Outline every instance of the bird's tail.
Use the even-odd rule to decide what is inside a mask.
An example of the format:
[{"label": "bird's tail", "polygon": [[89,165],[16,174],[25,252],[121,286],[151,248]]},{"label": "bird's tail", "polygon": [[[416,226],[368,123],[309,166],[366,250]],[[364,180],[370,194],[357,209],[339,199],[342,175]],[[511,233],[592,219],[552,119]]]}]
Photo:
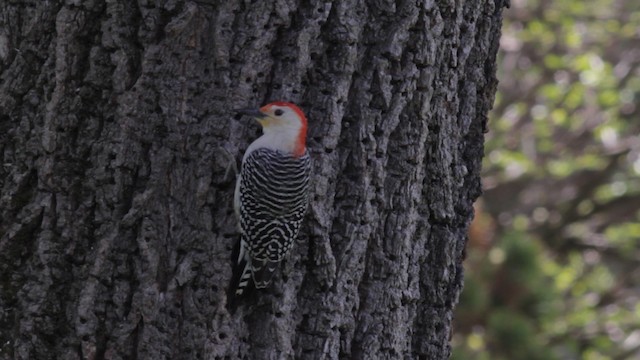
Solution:
[{"label": "bird's tail", "polygon": [[256,289],[262,289],[267,287],[271,282],[274,275],[276,269],[278,268],[279,262],[266,260],[264,261],[255,261],[252,265],[252,274],[254,285]]},{"label": "bird's tail", "polygon": [[234,252],[233,261],[234,259],[233,273],[227,295],[229,309],[233,312],[238,305],[239,301],[250,289],[251,280],[252,278],[251,263],[243,245],[241,240]]},{"label": "bird's tail", "polygon": [[235,287],[234,296],[239,297],[243,295],[251,280],[252,276],[251,265],[246,259],[242,259],[239,263],[237,267],[237,271],[239,275],[236,281]]}]

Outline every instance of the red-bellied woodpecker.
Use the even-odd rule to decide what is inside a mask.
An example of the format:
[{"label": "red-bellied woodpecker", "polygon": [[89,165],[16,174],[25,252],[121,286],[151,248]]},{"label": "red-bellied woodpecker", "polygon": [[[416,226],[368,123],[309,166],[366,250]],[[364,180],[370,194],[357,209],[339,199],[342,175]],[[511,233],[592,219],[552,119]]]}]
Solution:
[{"label": "red-bellied woodpecker", "polygon": [[307,126],[306,117],[296,105],[285,102],[274,102],[254,110],[236,110],[242,114],[252,116],[260,123],[263,129],[263,135],[250,144],[244,155],[235,190],[234,205],[241,231],[240,249],[235,271],[236,286],[234,295],[241,296],[252,278],[256,288],[264,288],[268,286],[278,265],[288,253],[299,232],[307,206],[311,165],[310,158],[305,146]]}]

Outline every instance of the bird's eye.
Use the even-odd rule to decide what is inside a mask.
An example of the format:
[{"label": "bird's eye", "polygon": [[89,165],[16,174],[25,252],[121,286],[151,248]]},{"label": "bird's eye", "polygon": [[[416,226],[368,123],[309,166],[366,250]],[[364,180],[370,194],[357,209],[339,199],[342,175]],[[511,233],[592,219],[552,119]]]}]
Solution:
[{"label": "bird's eye", "polygon": [[275,110],[274,114],[277,116],[279,116],[283,114],[285,112],[281,109],[276,109],[278,110]]}]

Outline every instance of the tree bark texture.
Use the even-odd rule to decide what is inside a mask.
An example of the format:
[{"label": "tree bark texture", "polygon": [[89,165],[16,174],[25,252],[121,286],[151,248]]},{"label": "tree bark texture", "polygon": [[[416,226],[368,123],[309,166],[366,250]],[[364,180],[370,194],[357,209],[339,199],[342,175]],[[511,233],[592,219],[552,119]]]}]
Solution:
[{"label": "tree bark texture", "polygon": [[[0,359],[397,359],[447,359],[452,312],[462,286],[462,260],[473,201],[480,195],[479,175],[487,117],[496,89],[495,68],[503,0],[463,1],[203,1],[77,1],[5,0],[0,5],[0,182]],[[310,125],[308,144],[314,163],[310,206],[299,240],[270,287],[232,313],[228,313],[226,292],[232,269],[231,252],[239,237],[232,207],[234,175],[230,170],[259,131],[258,125],[234,117],[233,108],[261,105],[271,100],[295,101],[306,111]]]}]

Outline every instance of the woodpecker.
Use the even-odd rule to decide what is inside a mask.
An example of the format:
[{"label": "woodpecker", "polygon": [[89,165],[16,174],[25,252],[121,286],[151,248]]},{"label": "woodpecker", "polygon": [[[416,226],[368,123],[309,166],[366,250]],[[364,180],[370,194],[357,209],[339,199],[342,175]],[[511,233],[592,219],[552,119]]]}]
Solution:
[{"label": "woodpecker", "polygon": [[270,103],[258,109],[239,109],[238,113],[254,117],[262,125],[263,135],[250,144],[244,155],[234,194],[234,207],[238,220],[241,234],[239,254],[234,272],[235,278],[231,291],[235,290],[235,297],[241,296],[251,279],[258,290],[268,286],[278,265],[288,253],[299,232],[307,207],[311,166],[310,157],[306,147],[307,120],[301,109],[292,103],[278,101]]}]

